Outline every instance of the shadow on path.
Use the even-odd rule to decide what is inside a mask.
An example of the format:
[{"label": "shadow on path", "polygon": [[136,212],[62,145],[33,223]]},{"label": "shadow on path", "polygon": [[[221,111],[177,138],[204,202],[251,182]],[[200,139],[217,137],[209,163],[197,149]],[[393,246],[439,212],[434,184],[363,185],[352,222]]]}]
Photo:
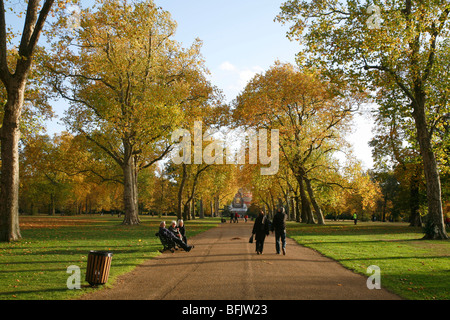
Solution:
[{"label": "shadow on path", "polygon": [[233,224],[225,223],[189,239],[189,244],[196,246],[190,253],[179,250],[174,253],[165,253],[140,265],[133,271],[118,278],[114,286],[85,295],[80,299],[91,300],[258,300],[397,300],[399,297],[385,290],[369,290],[366,284],[367,278],[346,269],[338,263],[313,250],[299,245],[292,239],[287,238],[287,252],[286,256],[275,254],[275,240],[272,234],[266,238],[263,255],[255,255],[255,245],[247,242],[254,224],[250,223]]}]

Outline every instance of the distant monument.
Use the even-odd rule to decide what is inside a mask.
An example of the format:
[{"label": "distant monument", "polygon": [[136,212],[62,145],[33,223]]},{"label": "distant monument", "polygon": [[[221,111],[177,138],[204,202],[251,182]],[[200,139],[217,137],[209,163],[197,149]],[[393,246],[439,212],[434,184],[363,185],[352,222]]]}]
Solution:
[{"label": "distant monument", "polygon": [[239,190],[235,195],[231,205],[229,207],[230,211],[234,214],[237,213],[241,215],[246,213],[247,211],[248,206],[250,205],[251,201],[252,194],[247,192],[246,194],[242,189],[239,189]]},{"label": "distant monument", "polygon": [[232,203],[232,207],[235,208],[242,208],[244,207],[244,203],[242,194],[239,191],[235,196]]}]

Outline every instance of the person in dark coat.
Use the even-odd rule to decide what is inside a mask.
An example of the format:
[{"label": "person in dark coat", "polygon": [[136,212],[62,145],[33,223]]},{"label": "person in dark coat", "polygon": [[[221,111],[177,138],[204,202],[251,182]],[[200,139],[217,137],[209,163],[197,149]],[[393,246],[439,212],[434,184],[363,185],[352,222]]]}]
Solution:
[{"label": "person in dark coat", "polygon": [[183,242],[185,242],[187,245],[186,229],[185,231],[184,221],[180,219],[179,221],[178,219],[178,228],[179,232],[181,235]]},{"label": "person in dark coat", "polygon": [[287,215],[286,215],[284,207],[280,207],[275,215],[273,219],[272,226],[272,232],[275,232],[275,239],[276,253],[280,255],[280,239],[281,241],[281,249],[284,256],[286,253],[286,225]]},{"label": "person in dark coat", "polygon": [[172,221],[171,224],[168,229],[170,231],[176,236],[180,239],[182,239],[182,236],[180,232],[178,226],[177,228],[177,223],[176,221]]},{"label": "person in dark coat", "polygon": [[172,240],[173,241],[184,250],[188,252],[193,248],[194,248],[194,246],[190,246],[185,243],[178,237],[172,232],[165,228],[166,224],[164,220],[160,223],[159,234],[162,235],[162,236]]},{"label": "person in dark coat", "polygon": [[255,219],[255,221],[252,233],[255,235],[256,249],[257,254],[262,254],[264,245],[265,237],[269,235],[270,227],[270,222],[268,218],[261,209],[259,216]]}]

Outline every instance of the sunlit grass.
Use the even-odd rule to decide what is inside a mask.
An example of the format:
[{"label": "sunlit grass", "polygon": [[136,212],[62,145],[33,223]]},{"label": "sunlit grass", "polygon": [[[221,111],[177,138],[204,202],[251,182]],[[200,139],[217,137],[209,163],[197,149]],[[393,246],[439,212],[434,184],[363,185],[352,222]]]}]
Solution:
[{"label": "sunlit grass", "polygon": [[[160,220],[171,220],[171,217],[159,218],[141,217],[142,224],[138,226],[122,226],[120,218],[108,216],[83,217],[49,217],[45,216],[35,217],[21,217],[23,240],[12,243],[0,243],[0,299],[55,300],[71,299],[93,290],[85,280],[85,274],[89,250],[107,250],[113,252],[110,274],[107,286],[111,286],[119,275],[130,271],[143,262],[160,254],[158,250],[162,248],[159,239],[155,235],[159,227]],[[218,220],[207,219],[203,220],[196,219],[185,222],[188,234],[188,238],[217,225]],[[67,268],[72,265],[80,266],[82,290],[67,290],[67,279],[71,274],[67,273]]]},{"label": "sunlit grass", "polygon": [[[0,299],[56,300],[73,299],[92,290],[84,280],[89,250],[111,250],[113,254],[110,277],[106,286],[111,286],[118,276],[130,271],[143,262],[160,254],[157,250],[163,248],[155,235],[161,219],[141,216],[142,225],[133,227],[120,225],[121,218],[106,216],[49,217],[45,216],[33,217],[21,217],[23,240],[12,243],[0,243]],[[303,245],[312,248],[337,261],[347,268],[366,275],[367,267],[374,264],[381,268],[382,286],[408,299],[431,299],[448,300],[450,284],[450,242],[422,240],[423,234],[421,228],[412,228],[400,223],[359,223],[356,227],[350,222],[330,222],[325,226],[307,225],[290,222],[288,226],[288,235]],[[220,221],[211,219],[197,220],[186,221],[188,238],[217,225]],[[67,269],[71,265],[80,266],[82,290],[68,290],[66,284],[68,276]],[[171,216],[164,219],[170,222]]]},{"label": "sunlit grass", "polygon": [[367,268],[371,265],[375,265],[381,268],[381,283],[383,287],[408,299],[433,299],[446,300],[450,298],[450,241],[439,241],[421,240],[423,233],[421,228],[413,228],[403,223],[359,223],[355,226],[352,222],[328,222],[326,226],[307,225],[289,222],[288,235],[304,246],[312,248],[325,255],[339,262],[344,266],[359,273],[367,275]]}]

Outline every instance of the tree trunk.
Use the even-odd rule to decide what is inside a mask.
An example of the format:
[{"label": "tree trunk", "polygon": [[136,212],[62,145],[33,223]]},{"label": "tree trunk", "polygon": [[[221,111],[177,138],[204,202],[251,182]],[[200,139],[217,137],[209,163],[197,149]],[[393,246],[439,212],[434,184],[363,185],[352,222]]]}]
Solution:
[{"label": "tree trunk", "polygon": [[219,200],[219,196],[215,196],[214,199],[214,208],[215,216],[219,216],[219,209],[220,205]]},{"label": "tree trunk", "polygon": [[210,209],[211,217],[214,217],[213,202],[213,200],[208,201],[210,202]]},{"label": "tree trunk", "polygon": [[192,199],[190,202],[191,215],[191,219],[194,220],[195,220],[195,213],[196,207],[195,209],[196,202],[195,204],[195,199]]},{"label": "tree trunk", "polygon": [[199,212],[199,218],[202,219],[204,218],[204,213],[203,209],[204,211],[203,204],[203,198],[201,198],[199,204],[200,205]]},{"label": "tree trunk", "polygon": [[19,123],[23,103],[25,87],[25,82],[21,84],[11,86],[8,91],[8,99],[4,108],[4,113],[3,122],[1,130],[1,176],[0,211],[0,241],[5,241],[7,242],[19,240],[21,236],[19,224],[19,157],[18,148],[20,136]]},{"label": "tree trunk", "polygon": [[415,227],[420,227],[422,226],[422,222],[419,210],[419,183],[418,173],[415,172],[412,176],[411,178],[410,185],[410,197],[409,201],[410,211],[410,226]]},{"label": "tree trunk", "polygon": [[314,208],[318,220],[318,224],[323,225],[325,225],[325,222],[324,217],[322,211],[315,198],[314,193],[312,188],[311,183],[309,179],[305,177],[304,179],[311,202]]},{"label": "tree trunk", "polygon": [[441,196],[441,184],[435,156],[432,149],[431,138],[426,121],[425,108],[425,94],[422,89],[416,86],[415,94],[416,102],[414,105],[413,117],[414,117],[420,149],[423,160],[424,172],[426,181],[426,185],[428,208],[428,213],[426,222],[427,226],[426,230],[425,239],[449,239],[445,229]]},{"label": "tree trunk", "polygon": [[285,200],[285,204],[286,202],[285,208],[285,212],[287,216],[287,219],[290,220],[289,217],[290,217],[292,208],[291,207],[291,198],[288,191],[287,193],[286,191]]},{"label": "tree trunk", "polygon": [[315,223],[312,213],[309,200],[304,189],[303,179],[302,175],[297,178],[299,184],[301,203],[301,217],[302,223],[313,224]]},{"label": "tree trunk", "polygon": [[134,157],[131,156],[131,148],[129,144],[125,142],[124,144],[125,154],[123,166],[124,183],[124,187],[123,196],[124,202],[125,216],[122,224],[127,225],[136,225],[140,224],[138,213],[136,205],[136,178],[134,162]]},{"label": "tree trunk", "polygon": [[301,214],[300,205],[299,196],[296,194],[294,198],[295,198],[295,211],[296,215],[295,216],[296,222],[301,222]]},{"label": "tree trunk", "polygon": [[188,203],[184,205],[183,216],[183,220],[190,220],[190,203]]},{"label": "tree trunk", "polygon": [[[7,101],[4,107],[3,122],[0,135],[1,143],[1,157],[2,165],[1,169],[0,210],[0,241],[14,241],[21,238],[19,223],[19,162],[18,147],[20,136],[19,124],[24,100],[25,89],[32,60],[32,56],[40,36],[43,26],[53,4],[54,0],[46,0],[40,8],[39,1],[31,1],[27,3],[26,17],[18,52],[20,57],[16,63],[14,72],[10,73],[7,56],[7,39],[4,2],[0,1],[0,78],[7,92]],[[40,12],[38,17],[39,7]]]},{"label": "tree trunk", "polygon": [[183,219],[186,220],[187,218],[185,213],[186,211],[185,206],[183,211],[182,200],[182,196],[187,174],[187,169],[186,164],[182,163],[182,167],[183,169],[182,174],[182,178],[178,191],[178,195],[177,202],[178,200],[177,207],[177,213],[178,219],[182,219],[181,218],[183,214]]},{"label": "tree trunk", "polygon": [[295,219],[296,214],[295,201],[293,197],[291,197],[290,200],[290,209],[291,207],[289,214],[289,221],[294,221]]},{"label": "tree trunk", "polygon": [[50,195],[50,199],[51,201],[50,206],[49,215],[54,216],[55,216],[55,196],[52,192]]},{"label": "tree trunk", "polygon": [[[133,192],[133,196],[135,204],[136,216],[139,217],[139,213],[138,188],[138,171],[136,159],[135,157],[133,164],[133,176],[134,180],[133,183],[134,188]],[[138,217],[139,222],[140,224],[140,221]]]}]

